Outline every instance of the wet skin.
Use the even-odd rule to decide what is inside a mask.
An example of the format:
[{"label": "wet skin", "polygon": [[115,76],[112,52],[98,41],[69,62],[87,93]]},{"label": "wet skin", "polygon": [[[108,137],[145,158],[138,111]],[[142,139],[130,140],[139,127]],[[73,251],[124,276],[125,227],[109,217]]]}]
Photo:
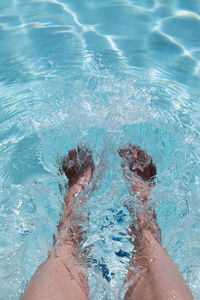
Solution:
[{"label": "wet skin", "polygon": [[[155,184],[156,168],[150,156],[146,154],[144,150],[137,146],[128,145],[128,147],[119,150],[118,152],[122,160],[122,169],[125,177],[131,183],[132,189],[141,203],[143,210],[137,215],[136,222],[131,222],[128,232],[130,241],[134,244],[134,248],[130,262],[130,266],[124,283],[127,288],[124,300],[168,300],[172,299],[181,300],[192,300],[193,297],[178,269],[174,262],[171,260],[166,251],[161,245],[160,231],[156,223],[156,217],[148,205],[148,200],[151,190]],[[74,198],[87,187],[92,178],[94,170],[94,164],[91,150],[87,148],[81,148],[69,150],[68,155],[64,157],[60,171],[68,177],[69,190],[65,198],[65,205],[63,216],[59,222],[58,229],[58,233],[53,246],[49,253],[48,257],[43,264],[41,264],[30,281],[20,300],[83,300],[89,298],[88,285],[86,273],[86,267],[83,261],[79,255],[79,246],[82,239],[81,232],[81,225],[76,225],[73,218],[77,218],[76,211],[76,206],[74,206]],[[84,223],[84,219],[80,217],[79,221]],[[132,216],[132,210],[126,206],[129,210]]]}]

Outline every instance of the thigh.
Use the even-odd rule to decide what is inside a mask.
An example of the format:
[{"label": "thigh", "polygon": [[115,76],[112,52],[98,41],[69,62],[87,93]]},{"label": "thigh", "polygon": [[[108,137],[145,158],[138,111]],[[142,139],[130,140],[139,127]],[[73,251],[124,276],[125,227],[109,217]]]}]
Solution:
[{"label": "thigh", "polygon": [[84,270],[77,267],[78,262],[72,256],[61,258],[51,253],[51,254],[44,263],[40,265],[38,269],[30,281],[21,299],[19,300],[80,300],[84,300],[88,299],[88,288],[87,279],[85,275]]}]

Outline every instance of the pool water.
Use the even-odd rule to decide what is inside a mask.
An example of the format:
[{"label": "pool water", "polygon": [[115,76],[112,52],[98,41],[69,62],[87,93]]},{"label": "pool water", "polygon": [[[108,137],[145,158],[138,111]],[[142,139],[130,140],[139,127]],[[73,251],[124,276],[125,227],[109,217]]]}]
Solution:
[{"label": "pool water", "polygon": [[0,194],[0,300],[19,299],[27,283],[51,247],[59,218],[62,212],[63,194],[58,187],[66,185],[66,178],[58,174],[59,161],[68,150],[80,144],[89,144],[93,152],[96,167],[93,181],[87,191],[88,195],[83,213],[90,211],[90,218],[81,252],[87,252],[91,267],[88,272],[91,299],[123,299],[123,283],[132,249],[126,231],[131,218],[123,204],[131,198],[125,184],[117,151],[120,145],[127,142],[140,145],[152,156],[158,171],[157,184],[151,194],[151,204],[156,210],[158,222],[162,232],[162,243],[178,266],[196,300],[200,299],[200,269],[199,265],[200,249],[200,125],[199,121],[200,103],[200,0],[129,0],[125,1],[71,0],[8,0],[0,2],[0,86],[1,90],[0,113]]}]

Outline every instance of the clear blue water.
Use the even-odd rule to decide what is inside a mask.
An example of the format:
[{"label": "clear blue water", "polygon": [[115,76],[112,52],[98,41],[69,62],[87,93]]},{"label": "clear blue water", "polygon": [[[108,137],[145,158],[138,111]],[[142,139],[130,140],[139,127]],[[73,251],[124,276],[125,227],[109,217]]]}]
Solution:
[{"label": "clear blue water", "polygon": [[62,208],[63,196],[60,192],[58,184],[65,185],[65,179],[58,175],[58,159],[71,148],[80,143],[88,143],[93,151],[96,165],[95,179],[96,189],[90,194],[84,210],[90,211],[90,223],[87,232],[87,239],[82,246],[83,252],[92,245],[89,255],[93,267],[89,270],[90,299],[120,299],[121,289],[132,247],[127,240],[126,228],[131,220],[122,202],[131,198],[124,184],[117,152],[119,145],[127,141],[141,145],[152,155],[158,170],[157,185],[152,193],[152,203],[155,207],[162,232],[163,244],[178,266],[197,300],[200,298],[200,269],[199,265],[200,249],[200,141],[199,134],[200,90],[200,0],[131,0],[127,1],[69,0],[58,1],[22,0],[8,0],[0,2],[0,90],[0,187],[0,300],[18,299],[23,291],[27,282],[45,257],[50,248]]}]

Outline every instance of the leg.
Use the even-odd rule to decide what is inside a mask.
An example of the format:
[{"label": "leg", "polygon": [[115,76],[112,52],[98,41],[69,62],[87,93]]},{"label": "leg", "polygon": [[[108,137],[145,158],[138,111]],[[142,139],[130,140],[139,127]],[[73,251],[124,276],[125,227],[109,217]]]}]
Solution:
[{"label": "leg", "polygon": [[126,282],[130,284],[124,299],[145,300],[167,300],[171,299],[184,300],[191,300],[193,299],[192,295],[178,269],[175,264],[168,255],[165,249],[161,245],[158,239],[155,238],[155,234],[151,230],[151,228],[147,227],[145,223],[145,218],[138,217],[139,232],[135,233],[135,249],[130,264],[130,268],[127,277]]},{"label": "leg", "polygon": [[88,299],[88,289],[87,278],[85,274],[85,267],[82,260],[78,255],[78,250],[79,244],[82,239],[80,232],[80,225],[77,225],[74,221],[75,212],[72,204],[74,197],[87,187],[92,177],[94,168],[91,152],[87,149],[78,149],[78,153],[81,163],[78,165],[77,158],[77,154],[76,150],[71,150],[68,156],[64,158],[62,168],[69,180],[69,192],[65,197],[66,209],[65,207],[64,217],[60,220],[58,228],[59,228],[57,238],[45,262],[41,264],[30,281],[24,293],[21,298],[21,300],[74,300],[81,300]]},{"label": "leg", "polygon": [[139,300],[167,300],[171,299],[184,300],[192,300],[193,297],[177,267],[168,255],[165,249],[161,246],[160,239],[160,233],[157,225],[156,224],[155,214],[148,208],[147,203],[150,191],[154,184],[152,177],[156,175],[156,168],[152,161],[151,157],[138,147],[130,145],[127,149],[120,149],[119,154],[123,160],[122,166],[124,171],[126,163],[130,173],[125,176],[131,182],[133,191],[137,194],[137,199],[141,204],[142,210],[137,217],[137,221],[132,223],[129,229],[130,240],[134,243],[134,249],[127,276],[125,282],[128,287],[125,297],[126,300],[130,299]]}]

